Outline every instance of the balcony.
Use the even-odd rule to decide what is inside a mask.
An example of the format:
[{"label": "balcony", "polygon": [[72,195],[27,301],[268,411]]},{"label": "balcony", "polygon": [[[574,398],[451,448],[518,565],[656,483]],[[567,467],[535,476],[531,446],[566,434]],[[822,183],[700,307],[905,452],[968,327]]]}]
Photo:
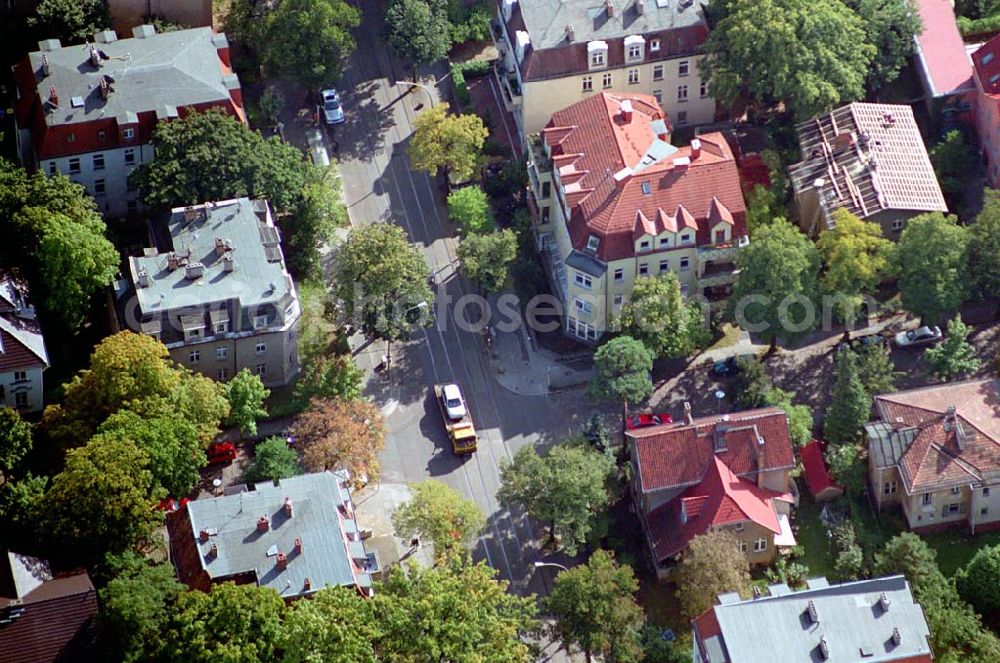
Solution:
[{"label": "balcony", "polygon": [[699,286],[706,288],[728,285],[733,283],[738,279],[739,272],[734,263],[730,261],[722,262],[702,262],[702,268],[701,275],[698,280]]},{"label": "balcony", "polygon": [[528,141],[530,150],[530,158],[536,169],[539,174],[549,174],[552,170],[552,160],[547,154],[540,135],[534,134],[529,137]]},{"label": "balcony", "polygon": [[714,262],[730,262],[734,260],[740,249],[746,246],[749,242],[748,236],[742,236],[734,241],[698,247],[698,258],[701,263]]},{"label": "balcony", "polygon": [[508,112],[513,112],[521,107],[523,102],[523,98],[521,92],[520,82],[517,75],[516,69],[508,69],[503,59],[499,59],[494,63],[493,74],[498,86],[501,91],[504,102],[505,108]]}]

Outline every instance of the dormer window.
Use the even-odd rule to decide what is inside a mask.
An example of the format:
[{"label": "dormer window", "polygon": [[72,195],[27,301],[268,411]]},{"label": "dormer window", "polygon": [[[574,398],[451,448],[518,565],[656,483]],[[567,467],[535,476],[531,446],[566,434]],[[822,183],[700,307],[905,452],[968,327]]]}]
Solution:
[{"label": "dormer window", "polygon": [[691,243],[692,239],[690,233],[684,233],[681,237],[681,242],[682,244],[686,244]]},{"label": "dormer window", "polygon": [[639,244],[639,250],[642,251],[646,251],[650,250],[650,241],[648,240],[641,240]]},{"label": "dormer window", "polygon": [[600,238],[594,235],[590,235],[587,241],[586,250],[590,252],[597,252],[600,242]]},{"label": "dormer window", "polygon": [[986,65],[993,61],[994,57],[994,53],[991,52],[984,55],[981,60],[981,65]]},{"label": "dormer window", "polygon": [[604,41],[592,41],[587,44],[588,54],[588,58],[591,69],[603,67],[607,65],[608,44]]},{"label": "dormer window", "polygon": [[658,52],[660,49],[660,43],[661,45],[660,39],[656,38],[657,39],[651,39],[650,44],[650,52]]},{"label": "dormer window", "polygon": [[643,37],[635,35],[625,37],[624,42],[626,61],[630,62],[641,61],[644,56],[645,41]]}]

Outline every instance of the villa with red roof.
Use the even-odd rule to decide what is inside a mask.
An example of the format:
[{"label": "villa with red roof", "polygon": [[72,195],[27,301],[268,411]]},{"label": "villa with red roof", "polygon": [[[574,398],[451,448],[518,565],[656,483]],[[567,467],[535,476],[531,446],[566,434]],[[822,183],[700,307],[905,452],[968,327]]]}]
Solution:
[{"label": "villa with red roof", "polygon": [[877,420],[866,425],[869,447],[869,477],[878,508],[899,504],[911,529],[921,532],[935,531],[952,527],[966,528],[971,532],[1000,529],[1000,393],[998,381],[991,378],[939,385],[878,396],[874,399]]},{"label": "villa with red roof", "polygon": [[987,179],[991,187],[1000,187],[1000,36],[996,36],[981,47],[972,56],[974,67],[974,78],[976,90],[975,114],[976,126],[980,141],[987,163]]},{"label": "villa with red roof", "polygon": [[972,78],[972,63],[957,25],[954,9],[950,0],[914,0],[914,4],[922,21],[923,31],[914,37],[915,46],[914,57],[928,104],[939,110],[946,106],[956,107],[964,103],[968,109],[973,99],[975,88]]},{"label": "villa with red roof", "polygon": [[704,295],[712,302],[726,298],[736,277],[734,258],[740,246],[746,245],[745,205],[734,153],[721,133],[704,133],[682,148],[671,144],[669,120],[654,97],[640,94],[598,93],[555,113],[540,134],[534,137],[529,171],[530,189],[529,202],[534,216],[536,236],[549,270],[554,289],[564,306],[565,333],[585,341],[596,341],[619,315],[637,279],[672,272],[677,275],[685,295]]},{"label": "villa with red roof", "polygon": [[633,471],[632,494],[659,578],[668,576],[677,559],[694,537],[716,529],[728,529],[737,539],[741,550],[752,564],[766,564],[773,560],[778,549],[796,545],[788,517],[796,500],[788,474],[795,464],[785,413],[777,408],[765,408],[711,417],[693,418],[689,404],[685,404],[685,420],[629,431],[626,435]]}]

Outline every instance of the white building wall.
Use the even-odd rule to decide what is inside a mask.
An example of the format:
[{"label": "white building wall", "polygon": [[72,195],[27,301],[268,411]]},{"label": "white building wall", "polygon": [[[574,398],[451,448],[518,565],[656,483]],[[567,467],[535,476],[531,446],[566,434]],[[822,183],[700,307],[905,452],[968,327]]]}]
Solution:
[{"label": "white building wall", "polygon": [[[102,212],[113,217],[124,216],[129,210],[129,201],[136,201],[139,192],[128,188],[128,175],[141,164],[152,160],[154,150],[150,144],[138,145],[95,151],[78,155],[39,160],[39,169],[49,177],[57,172],[84,186],[97,203]],[[103,181],[103,194],[99,190],[99,181]],[[130,150],[133,162],[126,161]],[[98,167],[103,157],[103,168]]]},{"label": "white building wall", "polygon": [[[0,373],[0,385],[3,389],[3,396],[0,400],[0,404],[16,409],[22,412],[36,412],[41,410],[43,406],[43,371],[41,367],[23,369],[19,371]],[[20,398],[17,394],[24,394]],[[19,375],[23,371],[24,375]]]}]

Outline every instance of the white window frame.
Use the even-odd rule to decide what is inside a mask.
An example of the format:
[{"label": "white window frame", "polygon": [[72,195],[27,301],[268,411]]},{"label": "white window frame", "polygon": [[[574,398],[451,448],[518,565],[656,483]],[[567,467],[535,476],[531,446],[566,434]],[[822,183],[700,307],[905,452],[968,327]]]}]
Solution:
[{"label": "white window frame", "polygon": [[577,312],[589,315],[593,314],[593,307],[591,303],[577,296],[574,300],[574,308]]},{"label": "white window frame", "polygon": [[254,374],[260,377],[266,376],[266,364],[257,364],[254,369]]},{"label": "white window frame", "polygon": [[68,162],[68,174],[79,174],[81,171],[81,159],[78,157],[71,157]]},{"label": "white window frame", "polygon": [[217,381],[224,381],[228,379],[228,368],[222,367],[217,370]]},{"label": "white window frame", "polygon": [[884,495],[892,495],[896,493],[898,488],[896,480],[892,480],[884,483]]},{"label": "white window frame", "polygon": [[593,91],[593,80],[592,76],[584,76],[581,81],[582,85],[582,92],[588,92]]},{"label": "white window frame", "polygon": [[266,343],[262,342],[258,342],[255,347],[255,354],[260,355],[266,354],[267,349],[266,347]]},{"label": "white window frame", "polygon": [[659,51],[661,43],[659,38],[655,38],[650,40],[650,51],[655,52]]},{"label": "white window frame", "polygon": [[680,244],[684,245],[692,243],[693,241],[692,237],[690,233],[685,233],[681,235]]},{"label": "white window frame", "polygon": [[605,72],[602,76],[602,88],[605,89],[611,88],[613,85],[613,74],[610,72]]},{"label": "white window frame", "polygon": [[740,553],[745,555],[748,551],[748,545],[747,541],[740,539],[742,540],[738,540],[738,545]]},{"label": "white window frame", "polygon": [[679,264],[679,271],[690,271],[690,258],[685,257],[680,259]]},{"label": "white window frame", "polygon": [[591,276],[582,272],[576,271],[574,273],[574,283],[579,286],[587,290],[591,290],[593,286],[593,281]]},{"label": "white window frame", "polygon": [[663,101],[662,96],[662,90],[660,89],[656,89],[652,91],[652,94],[656,100],[658,104],[662,104]]},{"label": "white window frame", "polygon": [[193,350],[189,352],[189,364],[195,364],[200,362],[200,350]]},{"label": "white window frame", "polygon": [[15,370],[13,373],[13,381],[18,382],[27,381],[27,372],[22,370]]},{"label": "white window frame", "polygon": [[19,392],[14,392],[15,408],[24,408],[29,405],[28,400],[28,391],[17,391]]},{"label": "white window frame", "polygon": [[228,322],[217,322],[214,326],[214,332],[218,334],[221,333],[228,333]]},{"label": "white window frame", "polygon": [[588,238],[586,248],[587,251],[596,252],[600,245],[600,237],[591,234]]},{"label": "white window frame", "polygon": [[687,77],[690,73],[690,60],[682,60],[678,62],[678,77]]},{"label": "white window frame", "polygon": [[624,268],[616,268],[613,273],[613,278],[614,282],[624,282]]},{"label": "white window frame", "polygon": [[620,309],[623,305],[624,301],[624,295],[619,293],[613,295],[613,305],[616,310]]},{"label": "white window frame", "polygon": [[136,163],[136,147],[124,148],[124,162],[127,166]]},{"label": "white window frame", "polygon": [[659,271],[661,274],[665,273],[669,271],[669,260],[664,259],[659,261]]},{"label": "white window frame", "polygon": [[663,80],[664,76],[664,64],[654,64],[652,70],[652,81],[658,81]]},{"label": "white window frame", "polygon": [[216,354],[217,360],[222,361],[227,359],[229,355],[229,348],[224,346],[216,348]]},{"label": "white window frame", "polygon": [[92,156],[92,170],[97,171],[104,170],[106,167],[106,161],[104,153],[97,153]]},{"label": "white window frame", "polygon": [[753,549],[755,553],[765,552],[767,549],[767,538],[760,537],[754,541]]},{"label": "white window frame", "polygon": [[677,102],[686,102],[688,99],[688,92],[689,90],[688,85],[684,84],[678,86],[677,91]]},{"label": "white window frame", "polygon": [[94,180],[94,193],[95,197],[103,196],[107,195],[107,190],[106,179],[102,178]]},{"label": "white window frame", "polygon": [[927,492],[922,494],[922,505],[929,505],[933,503],[933,498],[932,493]]},{"label": "white window frame", "polygon": [[739,532],[745,531],[745,527],[746,523],[744,522],[737,522],[734,527],[734,531]]},{"label": "white window frame", "polygon": [[676,111],[676,125],[684,125],[688,124],[687,115],[687,111]]},{"label": "white window frame", "polygon": [[707,98],[709,95],[709,82],[706,80],[701,80],[699,90],[700,98]]},{"label": "white window frame", "polygon": [[48,163],[48,176],[54,176],[58,172],[57,163],[53,160]]},{"label": "white window frame", "polygon": [[135,129],[130,127],[123,129],[123,138],[126,140],[132,140],[135,136]]},{"label": "white window frame", "polygon": [[640,84],[640,68],[632,68],[628,70],[628,84]]},{"label": "white window frame", "polygon": [[648,263],[641,263],[638,268],[638,276],[648,276],[649,271],[648,267]]}]

